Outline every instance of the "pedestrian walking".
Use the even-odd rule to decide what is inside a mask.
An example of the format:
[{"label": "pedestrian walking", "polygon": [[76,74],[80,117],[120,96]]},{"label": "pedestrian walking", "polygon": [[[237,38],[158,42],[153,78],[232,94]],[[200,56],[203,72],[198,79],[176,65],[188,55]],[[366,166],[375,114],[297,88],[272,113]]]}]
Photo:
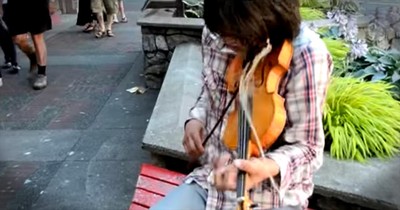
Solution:
[{"label": "pedestrian walking", "polygon": [[[105,36],[111,37],[115,36],[112,31],[112,27],[114,14],[116,14],[116,7],[115,0],[91,0],[91,6],[92,10],[97,16],[97,20],[99,24],[99,28],[95,35],[96,38],[101,38]],[[103,14],[103,10],[105,10],[107,18],[107,21],[105,25],[105,23]]]},{"label": "pedestrian walking", "polygon": [[[125,13],[124,3],[123,0],[116,0],[116,7],[118,8],[118,12],[114,15],[114,23],[119,23],[119,22],[123,23],[127,23],[128,21],[128,20]],[[121,18],[120,22],[118,18],[118,13],[120,14]]]},{"label": "pedestrian walking", "polygon": [[[52,29],[52,23],[49,8],[49,0],[37,0],[33,1],[29,0],[8,0],[6,16],[5,17],[9,31],[14,41],[18,46],[29,58],[31,65],[29,77],[33,89],[38,90],[45,88],[47,85],[46,69],[47,65],[47,50],[44,35],[45,32]],[[34,48],[28,41],[29,34],[32,37]]]},{"label": "pedestrian walking", "polygon": [[[8,31],[8,29],[4,21],[2,16],[0,19],[0,46],[4,54],[4,59],[5,61],[1,68],[3,70],[9,71],[7,72],[11,74],[16,74],[19,72],[20,68],[17,61],[17,56],[15,46],[12,40],[12,38]],[[8,11],[7,10],[7,2],[8,1],[4,0],[2,5],[3,9],[3,14]]]}]

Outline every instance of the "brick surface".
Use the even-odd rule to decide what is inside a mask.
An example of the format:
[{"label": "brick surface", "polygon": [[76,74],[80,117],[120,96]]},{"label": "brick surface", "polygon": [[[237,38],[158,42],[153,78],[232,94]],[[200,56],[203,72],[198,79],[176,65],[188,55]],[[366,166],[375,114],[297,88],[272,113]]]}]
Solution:
[{"label": "brick surface", "polygon": [[[125,0],[129,24],[118,24],[113,27],[116,37],[97,40],[93,33],[87,34],[81,32],[82,28],[75,26],[76,15],[63,15],[53,18],[54,28],[47,33],[48,63],[47,67],[48,87],[40,91],[33,90],[27,79],[29,64],[28,59],[18,50],[18,58],[22,69],[18,75],[3,74],[4,85],[0,89],[0,210],[30,209],[47,210],[93,209],[102,210],[128,209],[130,204],[141,162],[150,162],[149,154],[141,150],[141,140],[158,93],[154,91],[138,96],[129,93],[125,90],[135,85],[141,86],[145,83],[140,75],[143,69],[141,46],[140,29],[135,23],[144,0]],[[115,105],[115,98],[121,98],[127,109],[118,109]],[[124,124],[135,124],[141,126],[119,126]]]}]

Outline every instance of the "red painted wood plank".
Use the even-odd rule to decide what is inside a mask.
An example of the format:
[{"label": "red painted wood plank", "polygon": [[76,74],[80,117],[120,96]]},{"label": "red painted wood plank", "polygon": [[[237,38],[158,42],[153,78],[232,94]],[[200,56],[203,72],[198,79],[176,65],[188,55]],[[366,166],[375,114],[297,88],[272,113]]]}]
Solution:
[{"label": "red painted wood plank", "polygon": [[129,209],[130,210],[148,210],[149,208],[144,207],[140,205],[133,203],[132,203]]},{"label": "red painted wood plank", "polygon": [[[170,191],[175,187],[180,184],[181,184],[186,175],[179,173],[162,168],[158,167],[148,164],[142,164],[140,175],[137,182],[136,189],[132,203],[129,210],[147,210],[153,205],[161,199]],[[314,210],[312,209],[306,209],[309,210]]]},{"label": "red painted wood plank", "polygon": [[136,187],[138,189],[142,189],[164,196],[177,186],[172,184],[155,179],[149,177],[143,176],[139,176]]},{"label": "red painted wood plank", "polygon": [[186,175],[179,173],[162,168],[157,167],[149,164],[142,164],[142,166],[140,174],[144,176],[146,176],[163,181],[169,183],[177,185],[181,184]]},{"label": "red painted wood plank", "polygon": [[143,206],[149,208],[161,199],[164,197],[154,193],[152,193],[142,189],[136,189],[133,200],[133,203],[142,205]]}]

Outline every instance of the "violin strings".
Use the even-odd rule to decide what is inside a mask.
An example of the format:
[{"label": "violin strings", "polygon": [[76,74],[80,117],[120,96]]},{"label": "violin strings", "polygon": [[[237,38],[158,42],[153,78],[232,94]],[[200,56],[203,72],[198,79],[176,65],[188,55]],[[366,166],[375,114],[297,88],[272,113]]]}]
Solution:
[{"label": "violin strings", "polygon": [[260,139],[256,132],[252,119],[251,112],[251,105],[249,102],[249,98],[252,96],[254,84],[254,74],[260,61],[265,57],[271,52],[272,48],[267,40],[267,46],[263,48],[261,52],[257,54],[251,63],[251,66],[248,62],[241,76],[239,86],[239,101],[241,106],[245,113],[246,118],[250,126],[252,132],[255,138],[256,143],[259,151],[261,155],[261,157],[265,157],[264,151],[263,151]]},{"label": "violin strings", "polygon": [[[248,122],[255,139],[258,149],[262,158],[265,158],[265,154],[262,148],[261,142],[259,136],[258,136],[252,120],[251,112],[251,108],[249,102],[249,96],[252,96],[254,84],[254,73],[260,61],[264,58],[271,52],[272,48],[270,44],[268,38],[267,42],[267,46],[262,49],[260,53],[257,54],[251,63],[251,65],[248,63],[244,69],[240,79],[239,88],[239,101],[240,105],[244,112],[246,119]],[[274,179],[271,175],[269,178],[272,188],[279,193],[279,189],[276,184]]]}]

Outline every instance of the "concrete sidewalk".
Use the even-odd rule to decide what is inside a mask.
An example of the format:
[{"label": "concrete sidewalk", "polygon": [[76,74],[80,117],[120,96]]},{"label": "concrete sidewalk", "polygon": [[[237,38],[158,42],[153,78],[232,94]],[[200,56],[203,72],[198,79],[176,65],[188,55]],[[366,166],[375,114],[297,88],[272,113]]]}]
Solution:
[{"label": "concrete sidewalk", "polygon": [[126,0],[126,7],[129,23],[114,25],[115,38],[94,39],[94,34],[81,33],[81,28],[75,27],[75,16],[67,15],[61,17],[62,23],[46,34],[48,49],[48,76],[49,86],[43,91],[33,91],[26,80],[28,64],[27,59],[21,55],[19,59],[23,69],[19,75],[3,75],[4,85],[0,90],[0,209],[4,210],[25,209],[50,210],[124,210],[128,208],[133,194],[140,163],[150,161],[149,155],[141,149],[141,141],[155,102],[158,91],[149,91],[142,95],[129,94],[126,89],[144,84],[141,74],[143,67],[143,56],[141,52],[141,41],[140,28],[135,25],[143,0]]}]

